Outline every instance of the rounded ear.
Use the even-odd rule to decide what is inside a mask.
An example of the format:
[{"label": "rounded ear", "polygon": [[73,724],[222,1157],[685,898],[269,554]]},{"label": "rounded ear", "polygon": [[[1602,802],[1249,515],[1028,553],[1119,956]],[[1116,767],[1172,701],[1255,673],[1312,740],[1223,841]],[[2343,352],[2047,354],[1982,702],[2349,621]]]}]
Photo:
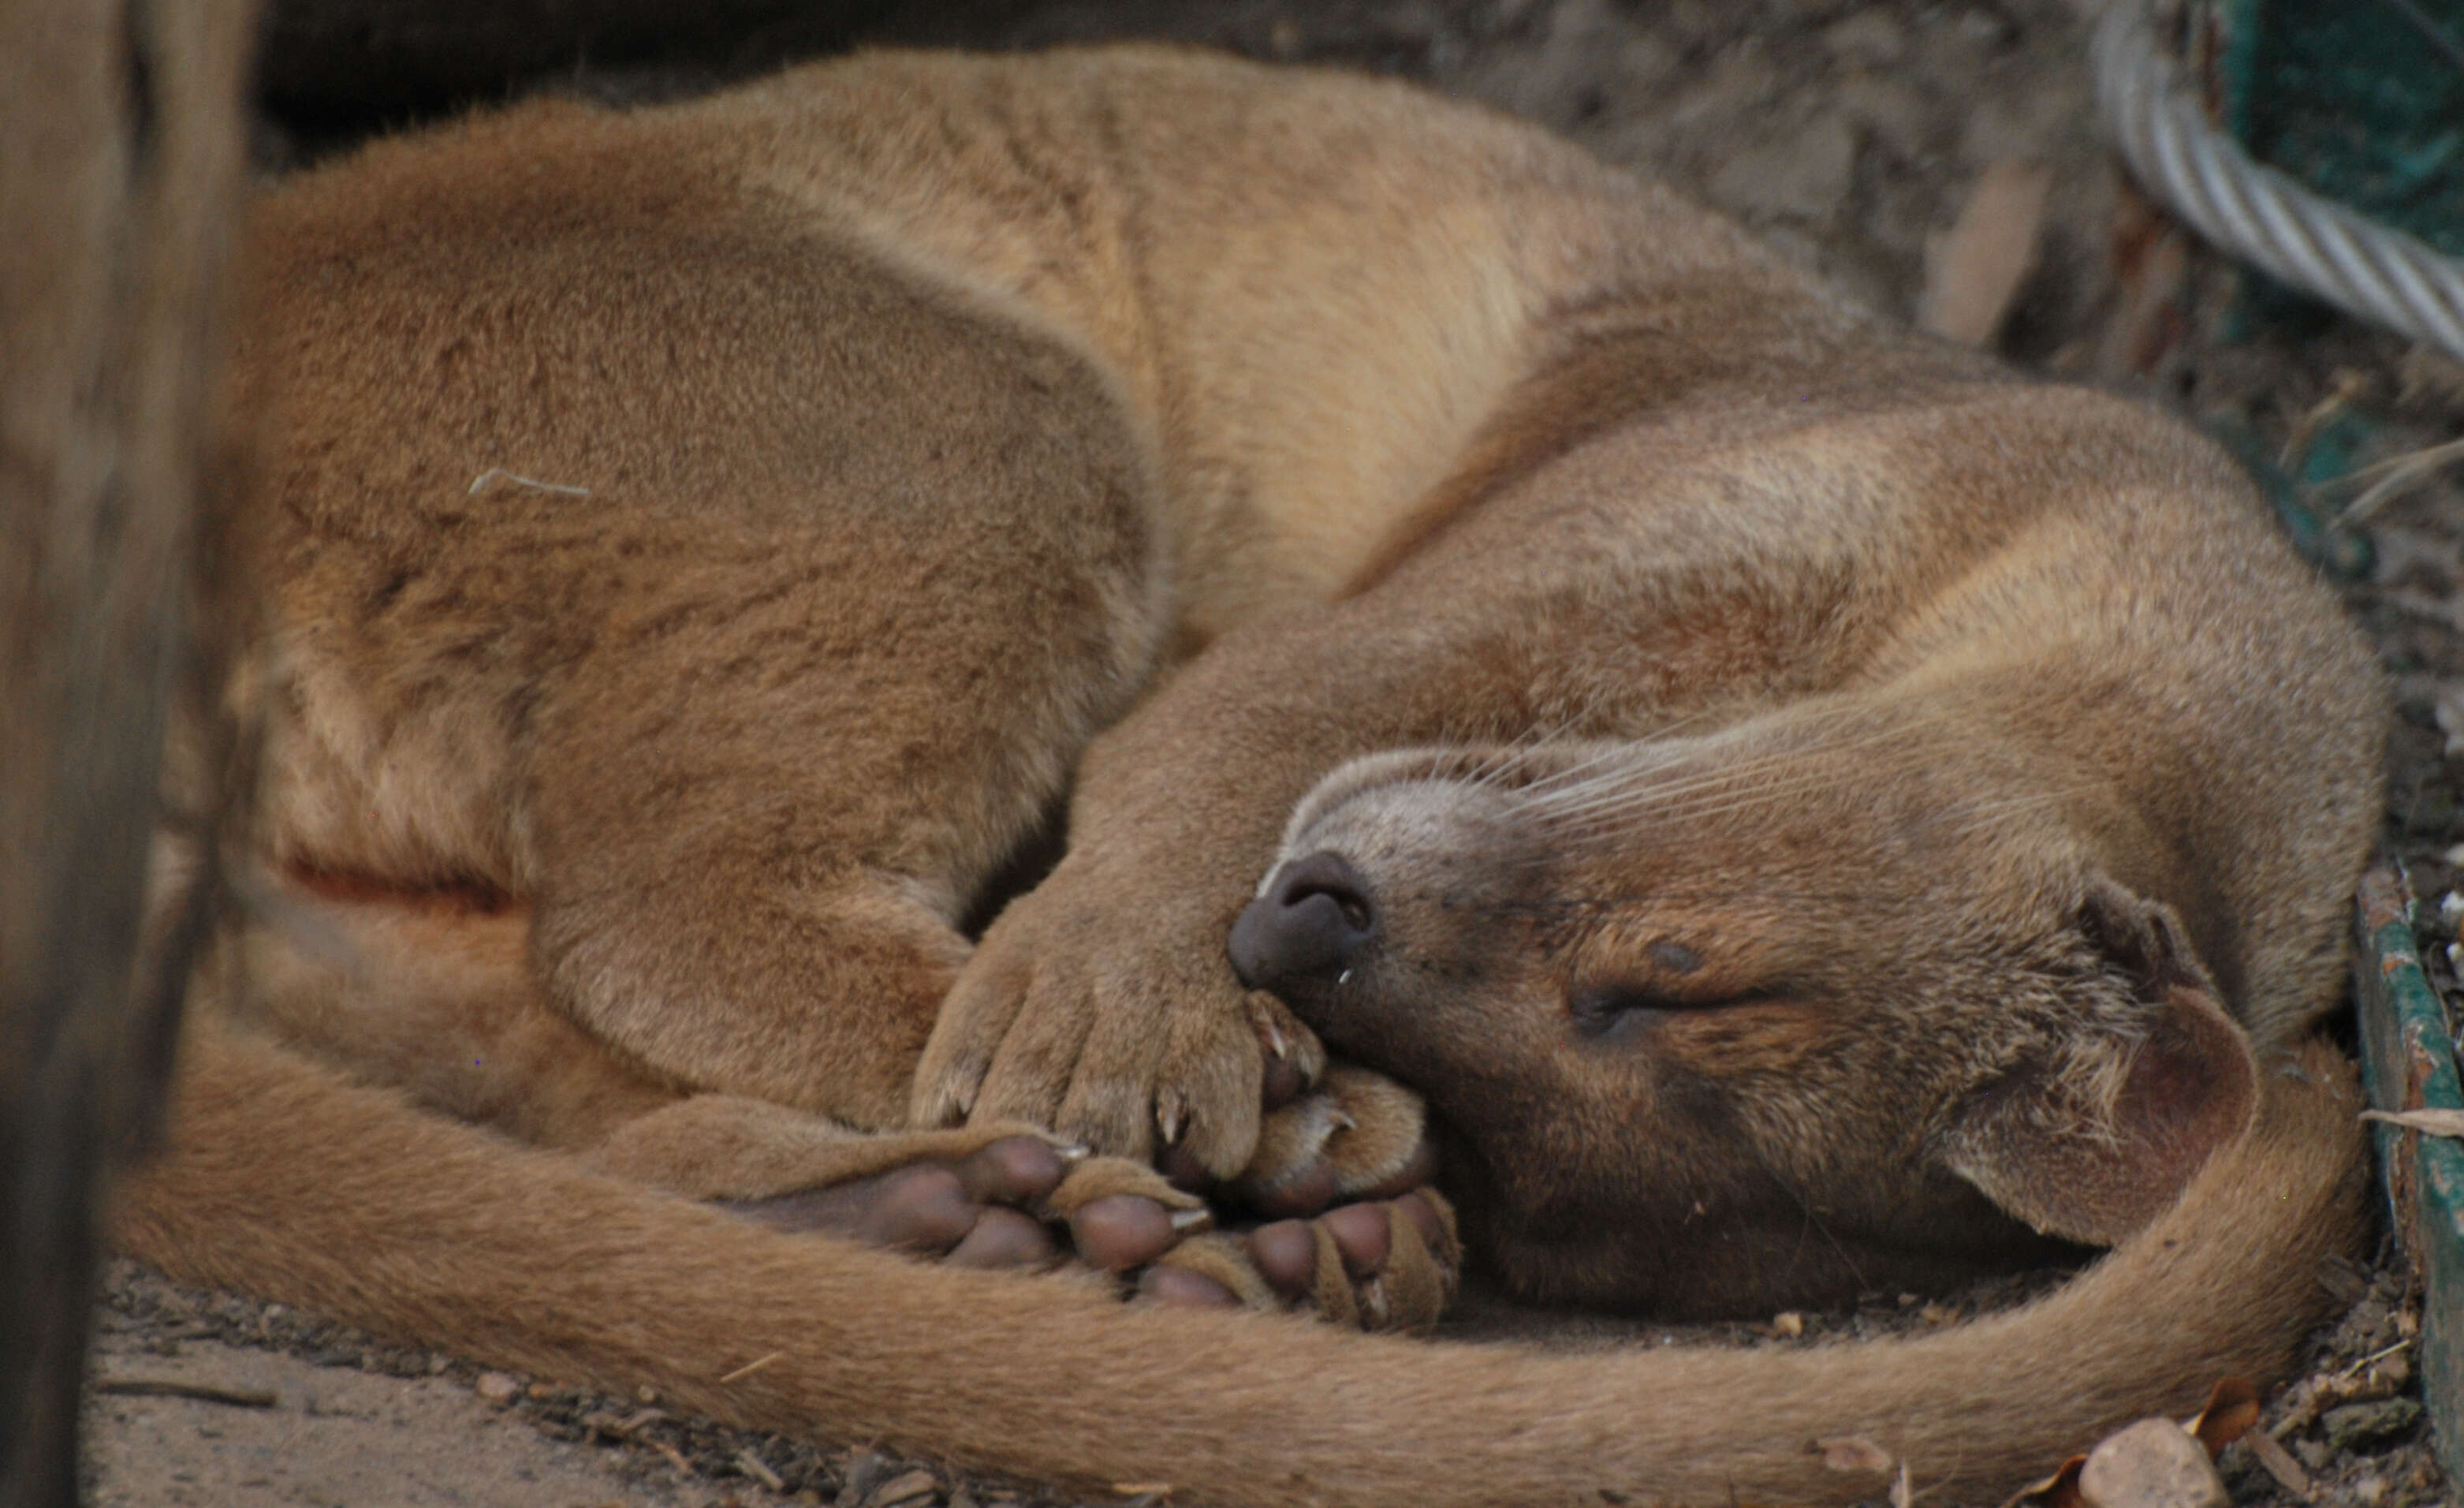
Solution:
[{"label": "rounded ear", "polygon": [[2169,909],[2093,876],[2075,920],[2085,942],[2127,991],[2118,1012],[2107,999],[2081,1012],[2079,1041],[2056,1044],[2025,1058],[1961,1105],[1944,1141],[1947,1164],[2009,1213],[2045,1233],[2107,1246],[2136,1231],[2169,1205],[2213,1151],[2245,1129],[2256,1098],[2256,1071],[2252,1053]]}]

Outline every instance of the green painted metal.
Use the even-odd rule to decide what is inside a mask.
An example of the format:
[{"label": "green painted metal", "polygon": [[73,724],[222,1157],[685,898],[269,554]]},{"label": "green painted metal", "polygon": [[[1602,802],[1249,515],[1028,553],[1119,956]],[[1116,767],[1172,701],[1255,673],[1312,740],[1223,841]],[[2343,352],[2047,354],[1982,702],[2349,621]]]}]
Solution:
[{"label": "green painted metal", "polygon": [[[2464,1111],[2464,1085],[2459,1085],[2454,1029],[2422,967],[2417,950],[2414,899],[2401,871],[2391,866],[2373,870],[2364,877],[2358,896],[2356,982],[2365,1069],[2372,1106],[2385,1111],[2431,1109]],[[2464,1482],[2464,1140],[2382,1123],[2372,1124],[2395,1228],[2424,1281],[2424,1322],[2418,1355],[2441,1464],[2452,1482]]]},{"label": "green painted metal", "polygon": [[2230,0],[2222,9],[2226,33],[2219,62],[2226,127],[2258,158],[2327,195],[2454,255],[2464,254],[2464,0]]},{"label": "green painted metal", "polygon": [[[2464,0],[2191,0],[2185,48],[2217,125],[2255,158],[2315,192],[2453,256],[2464,256]],[[2238,295],[2222,316],[2217,334],[2228,340],[2245,339],[2258,326],[2304,337],[2326,327],[2326,306],[2254,270],[2246,270]]]}]

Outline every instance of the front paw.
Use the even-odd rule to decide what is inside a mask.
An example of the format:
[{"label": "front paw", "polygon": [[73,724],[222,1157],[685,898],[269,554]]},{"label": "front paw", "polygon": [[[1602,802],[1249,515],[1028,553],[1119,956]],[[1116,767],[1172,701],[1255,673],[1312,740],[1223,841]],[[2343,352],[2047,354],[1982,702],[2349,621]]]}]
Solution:
[{"label": "front paw", "polygon": [[1008,1119],[1042,1125],[1109,1154],[1145,1162],[1171,1148],[1177,1161],[1216,1179],[1230,1178],[1248,1163],[1259,1137],[1262,1097],[1271,1079],[1310,1079],[1322,1062],[1314,1039],[1269,998],[1243,990],[1223,955],[1233,897],[1220,916],[1156,883],[1067,861],[1042,886],[1012,904],[985,936],[944,1004],[915,1079],[913,1120],[926,1126]]},{"label": "front paw", "polygon": [[1314,1087],[1300,1092],[1266,1111],[1254,1158],[1227,1192],[1238,1203],[1271,1218],[1315,1215],[1339,1204],[1392,1199],[1428,1184],[1436,1170],[1436,1152],[1421,1097],[1382,1075],[1346,1063],[1331,1063]]},{"label": "front paw", "polygon": [[1141,1296],[1161,1303],[1312,1311],[1331,1323],[1373,1331],[1420,1331],[1436,1324],[1457,1290],[1463,1255],[1450,1205],[1428,1185],[1438,1161],[1420,1098],[1384,1076],[1347,1064],[1330,1065],[1315,1087],[1270,1098],[1257,1153],[1239,1179],[1220,1191],[1229,1201],[1267,1217],[1267,1222],[1243,1231],[1198,1236],[1163,1255],[1139,1280]]}]

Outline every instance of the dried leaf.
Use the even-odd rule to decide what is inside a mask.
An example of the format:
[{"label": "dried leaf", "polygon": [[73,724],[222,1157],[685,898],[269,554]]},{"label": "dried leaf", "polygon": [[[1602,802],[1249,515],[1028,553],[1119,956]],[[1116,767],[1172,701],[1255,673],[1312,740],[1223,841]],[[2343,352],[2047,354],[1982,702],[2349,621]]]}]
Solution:
[{"label": "dried leaf", "polygon": [[1951,229],[1932,246],[1917,321],[1921,327],[1963,344],[1981,346],[1991,343],[2035,261],[2052,174],[2047,166],[2007,158],[1990,165],[1978,179]]},{"label": "dried leaf", "polygon": [[2464,1138],[2464,1110],[2425,1108],[2394,1112],[2368,1110],[2361,1111],[2361,1119],[2393,1124],[2428,1135],[2445,1138]]},{"label": "dried leaf", "polygon": [[1817,1439],[1813,1446],[1821,1455],[1826,1468],[1835,1472],[1885,1474],[1893,1470],[1894,1458],[1879,1445],[1861,1436],[1845,1436]]},{"label": "dried leaf", "polygon": [[2087,1456],[2076,1455],[2063,1462],[2055,1474],[2024,1489],[2007,1501],[2003,1508],[2083,1508],[2083,1501],[2077,1484]]},{"label": "dried leaf", "polygon": [[2259,1419],[2260,1408],[2257,1390],[2246,1381],[2229,1377],[2217,1383],[2202,1411],[2183,1426],[2206,1450],[2211,1460],[2227,1446],[2243,1436]]}]

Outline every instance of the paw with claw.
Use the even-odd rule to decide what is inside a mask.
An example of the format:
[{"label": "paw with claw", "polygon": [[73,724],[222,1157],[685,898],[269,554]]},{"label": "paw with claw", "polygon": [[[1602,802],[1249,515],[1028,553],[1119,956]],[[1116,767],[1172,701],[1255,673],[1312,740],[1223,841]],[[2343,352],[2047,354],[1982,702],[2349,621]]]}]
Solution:
[{"label": "paw with claw", "polygon": [[1234,1178],[1252,1160],[1271,1080],[1304,1084],[1316,1078],[1325,1061],[1314,1038],[1269,997],[1247,992],[1233,975],[1221,942],[1243,897],[1194,899],[1127,867],[1073,854],[1038,888],[1013,903],[986,933],[945,1002],[916,1075],[912,1123],[927,1127],[1002,1120],[1032,1123],[1109,1154],[1148,1162],[1167,1153],[1221,1181]]}]

